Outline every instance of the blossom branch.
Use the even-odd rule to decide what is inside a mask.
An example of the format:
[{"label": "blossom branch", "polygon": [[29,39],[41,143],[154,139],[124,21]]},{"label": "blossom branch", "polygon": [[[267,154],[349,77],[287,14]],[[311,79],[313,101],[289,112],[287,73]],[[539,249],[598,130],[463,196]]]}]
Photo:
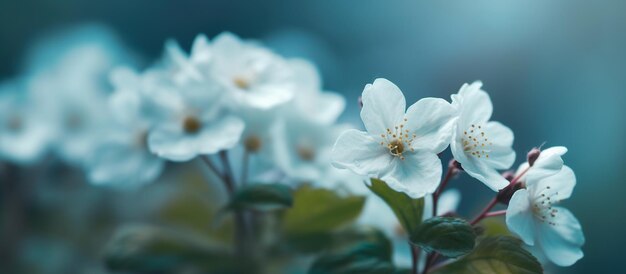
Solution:
[{"label": "blossom branch", "polygon": [[437,209],[438,205],[438,200],[441,194],[449,182],[457,172],[457,171],[456,165],[455,167],[456,162],[453,158],[453,160],[451,160],[446,174],[444,178],[434,194],[433,195],[433,209],[432,216],[436,216]]},{"label": "blossom branch", "polygon": [[483,219],[484,219],[489,212],[497,203],[498,202],[496,198],[493,198],[482,211],[479,215],[474,218],[470,223],[471,225],[475,225],[476,224]]}]

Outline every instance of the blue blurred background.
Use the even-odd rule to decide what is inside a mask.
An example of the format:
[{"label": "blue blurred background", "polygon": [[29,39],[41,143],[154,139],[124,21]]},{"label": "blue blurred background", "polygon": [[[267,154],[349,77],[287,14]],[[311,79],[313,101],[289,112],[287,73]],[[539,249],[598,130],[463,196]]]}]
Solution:
[{"label": "blue blurred background", "polygon": [[[573,267],[555,270],[561,273],[616,273],[616,267],[621,268],[622,251],[626,245],[626,219],[621,216],[626,207],[626,173],[624,157],[626,153],[626,45],[626,1],[431,1],[427,4],[416,1],[207,1],[165,0],[135,1],[23,0],[25,1],[0,1],[0,78],[4,79],[18,75],[23,66],[23,57],[36,39],[51,32],[86,23],[99,23],[113,29],[128,46],[149,61],[160,57],[165,39],[175,38],[187,49],[197,33],[206,33],[210,38],[227,29],[244,37],[262,40],[283,55],[309,58],[319,66],[327,89],[343,93],[350,104],[341,119],[359,126],[357,99],[364,85],[379,77],[385,77],[396,83],[412,102],[427,95],[447,98],[466,82],[482,80],[494,103],[494,118],[510,126],[516,134],[515,147],[520,163],[528,150],[545,142],[546,146],[563,145],[570,149],[564,160],[577,173],[578,185],[573,197],[565,203],[580,219],[587,238],[584,258]],[[463,177],[453,183],[465,191],[475,191],[476,195],[465,195],[462,206],[473,212],[491,193],[481,185]]]}]

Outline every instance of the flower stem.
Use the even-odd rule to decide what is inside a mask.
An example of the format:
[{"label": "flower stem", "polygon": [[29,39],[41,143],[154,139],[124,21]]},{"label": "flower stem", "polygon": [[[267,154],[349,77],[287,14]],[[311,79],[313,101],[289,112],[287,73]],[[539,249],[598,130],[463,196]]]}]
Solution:
[{"label": "flower stem", "polygon": [[475,225],[476,224],[483,219],[484,219],[489,212],[497,203],[497,199],[494,197],[485,207],[480,214],[473,219],[470,223],[471,225]]},{"label": "flower stem", "polygon": [[484,218],[499,216],[505,215],[506,214],[506,210],[501,210],[497,211],[492,211],[485,214]]},{"label": "flower stem", "polygon": [[428,257],[426,261],[426,264],[423,271],[424,274],[429,272],[429,270],[435,263],[439,257],[439,253],[432,252]]},{"label": "flower stem", "polygon": [[410,250],[411,248],[412,260],[412,272],[410,273],[417,274],[418,274],[418,268],[420,252],[420,248],[417,246],[415,246],[409,242]]},{"label": "flower stem", "polygon": [[[235,185],[233,180],[232,173],[228,160],[228,157],[226,151],[221,151],[219,154],[222,163],[223,171],[224,172],[220,172],[208,156],[204,155],[200,157],[215,174],[222,179],[226,188],[228,195],[232,199],[235,193]],[[246,255],[246,249],[245,245],[246,241],[246,235],[245,220],[243,215],[241,211],[237,210],[234,214],[235,216],[235,237],[234,241],[235,247],[235,251],[238,256]]]},{"label": "flower stem", "polygon": [[455,174],[456,172],[456,168],[454,165],[454,160],[452,160],[449,165],[446,174],[443,179],[441,183],[433,195],[433,209],[432,216],[436,216],[437,208],[438,204],[438,200],[441,194],[449,182]]},{"label": "flower stem", "polygon": [[244,150],[242,167],[241,171],[241,175],[240,182],[241,180],[241,185],[244,186],[247,184],[247,180],[249,165],[250,156],[250,152],[246,149],[247,150]]}]

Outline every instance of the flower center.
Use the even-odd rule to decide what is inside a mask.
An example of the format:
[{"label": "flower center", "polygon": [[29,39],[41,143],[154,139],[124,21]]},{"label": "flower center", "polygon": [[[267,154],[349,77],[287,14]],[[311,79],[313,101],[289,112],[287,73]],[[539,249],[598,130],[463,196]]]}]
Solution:
[{"label": "flower center", "polygon": [[303,160],[306,161],[313,161],[315,157],[315,152],[314,150],[307,147],[301,146],[297,149],[298,156]]},{"label": "flower center", "polygon": [[246,78],[242,76],[236,76],[233,78],[233,82],[238,88],[246,90],[250,88],[250,81]]},{"label": "flower center", "polygon": [[555,199],[559,192],[554,192],[550,191],[550,186],[547,186],[536,196],[532,202],[532,210],[535,217],[544,223],[548,223],[549,225],[556,226],[555,220],[557,216],[558,210],[551,207],[561,201]]},{"label": "flower center", "polygon": [[77,113],[70,113],[65,119],[65,125],[67,129],[72,130],[78,130],[82,127],[84,122],[80,115]]},{"label": "flower center", "polygon": [[389,128],[386,129],[386,134],[381,134],[382,141],[380,142],[381,146],[386,146],[390,154],[404,160],[403,153],[410,149],[411,152],[413,152],[412,143],[416,137],[416,134],[409,135],[410,130],[405,128],[405,124],[407,121],[406,117],[400,125],[394,126],[393,130]]},{"label": "flower center", "polygon": [[135,144],[137,148],[141,149],[145,149],[147,148],[148,140],[148,134],[147,130],[141,130],[140,132],[139,130],[135,136]]},{"label": "flower center", "polygon": [[255,152],[259,151],[262,145],[262,142],[260,138],[254,135],[251,135],[244,140],[244,145],[245,149],[249,152],[255,153]]},{"label": "flower center", "polygon": [[196,117],[192,116],[187,116],[183,121],[183,129],[186,133],[191,134],[193,134],[199,132],[202,126],[201,123]]},{"label": "flower center", "polygon": [[489,158],[490,147],[492,144],[487,137],[481,125],[472,124],[468,129],[463,132],[463,136],[461,137],[461,141],[463,145],[464,150],[467,155],[471,155],[477,158]]},{"label": "flower center", "polygon": [[12,116],[8,119],[7,124],[8,129],[12,131],[18,131],[22,129],[24,125],[23,126],[23,122],[22,118],[16,115],[15,115],[13,116]]}]

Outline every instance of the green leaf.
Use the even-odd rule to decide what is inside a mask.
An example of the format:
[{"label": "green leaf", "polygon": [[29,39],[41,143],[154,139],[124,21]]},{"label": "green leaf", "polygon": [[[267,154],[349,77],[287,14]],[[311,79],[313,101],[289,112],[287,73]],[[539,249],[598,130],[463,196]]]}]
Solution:
[{"label": "green leaf", "polygon": [[315,188],[305,186],[298,189],[294,194],[294,204],[292,208],[286,211],[282,222],[283,231],[289,235],[293,235],[312,234],[328,232],[345,226],[353,222],[359,215],[364,205],[365,197],[361,196],[341,196],[327,189]]},{"label": "green leaf", "polygon": [[234,273],[242,271],[245,264],[240,264],[232,255],[232,251],[228,248],[211,241],[206,237],[187,231],[144,225],[125,226],[118,230],[107,244],[105,251],[105,261],[108,268],[117,271],[127,271],[147,273],[173,273],[182,269],[194,269],[205,272]]},{"label": "green leaf", "polygon": [[507,236],[498,236],[496,237],[487,237],[480,243],[473,252],[455,262],[438,269],[434,274],[490,274],[494,273],[503,274],[538,274],[543,273],[542,267],[535,257],[521,247],[521,240]]},{"label": "green leaf", "polygon": [[410,234],[410,238],[411,242],[421,247],[427,252],[436,251],[447,257],[457,257],[468,253],[474,248],[476,236],[472,227],[468,222],[460,218],[446,217],[433,217],[423,222],[419,229]]},{"label": "green leaf", "polygon": [[349,249],[342,252],[332,253],[324,255],[317,259],[310,268],[309,274],[345,274],[352,273],[356,274],[361,273],[384,274],[392,273],[396,270],[391,261],[391,253],[389,240],[381,234],[382,238],[371,241],[362,242],[355,245]]},{"label": "green leaf", "polygon": [[410,235],[417,231],[422,221],[424,205],[424,198],[414,199],[408,196],[407,194],[393,190],[383,181],[378,179],[372,178],[369,186],[370,190],[386,202],[386,203],[393,211],[405,230]]},{"label": "green leaf", "polygon": [[254,184],[246,187],[242,188],[236,192],[233,198],[225,208],[227,210],[253,209],[262,210],[269,210],[288,207],[291,207],[293,203],[293,198],[291,188],[282,184]]}]

